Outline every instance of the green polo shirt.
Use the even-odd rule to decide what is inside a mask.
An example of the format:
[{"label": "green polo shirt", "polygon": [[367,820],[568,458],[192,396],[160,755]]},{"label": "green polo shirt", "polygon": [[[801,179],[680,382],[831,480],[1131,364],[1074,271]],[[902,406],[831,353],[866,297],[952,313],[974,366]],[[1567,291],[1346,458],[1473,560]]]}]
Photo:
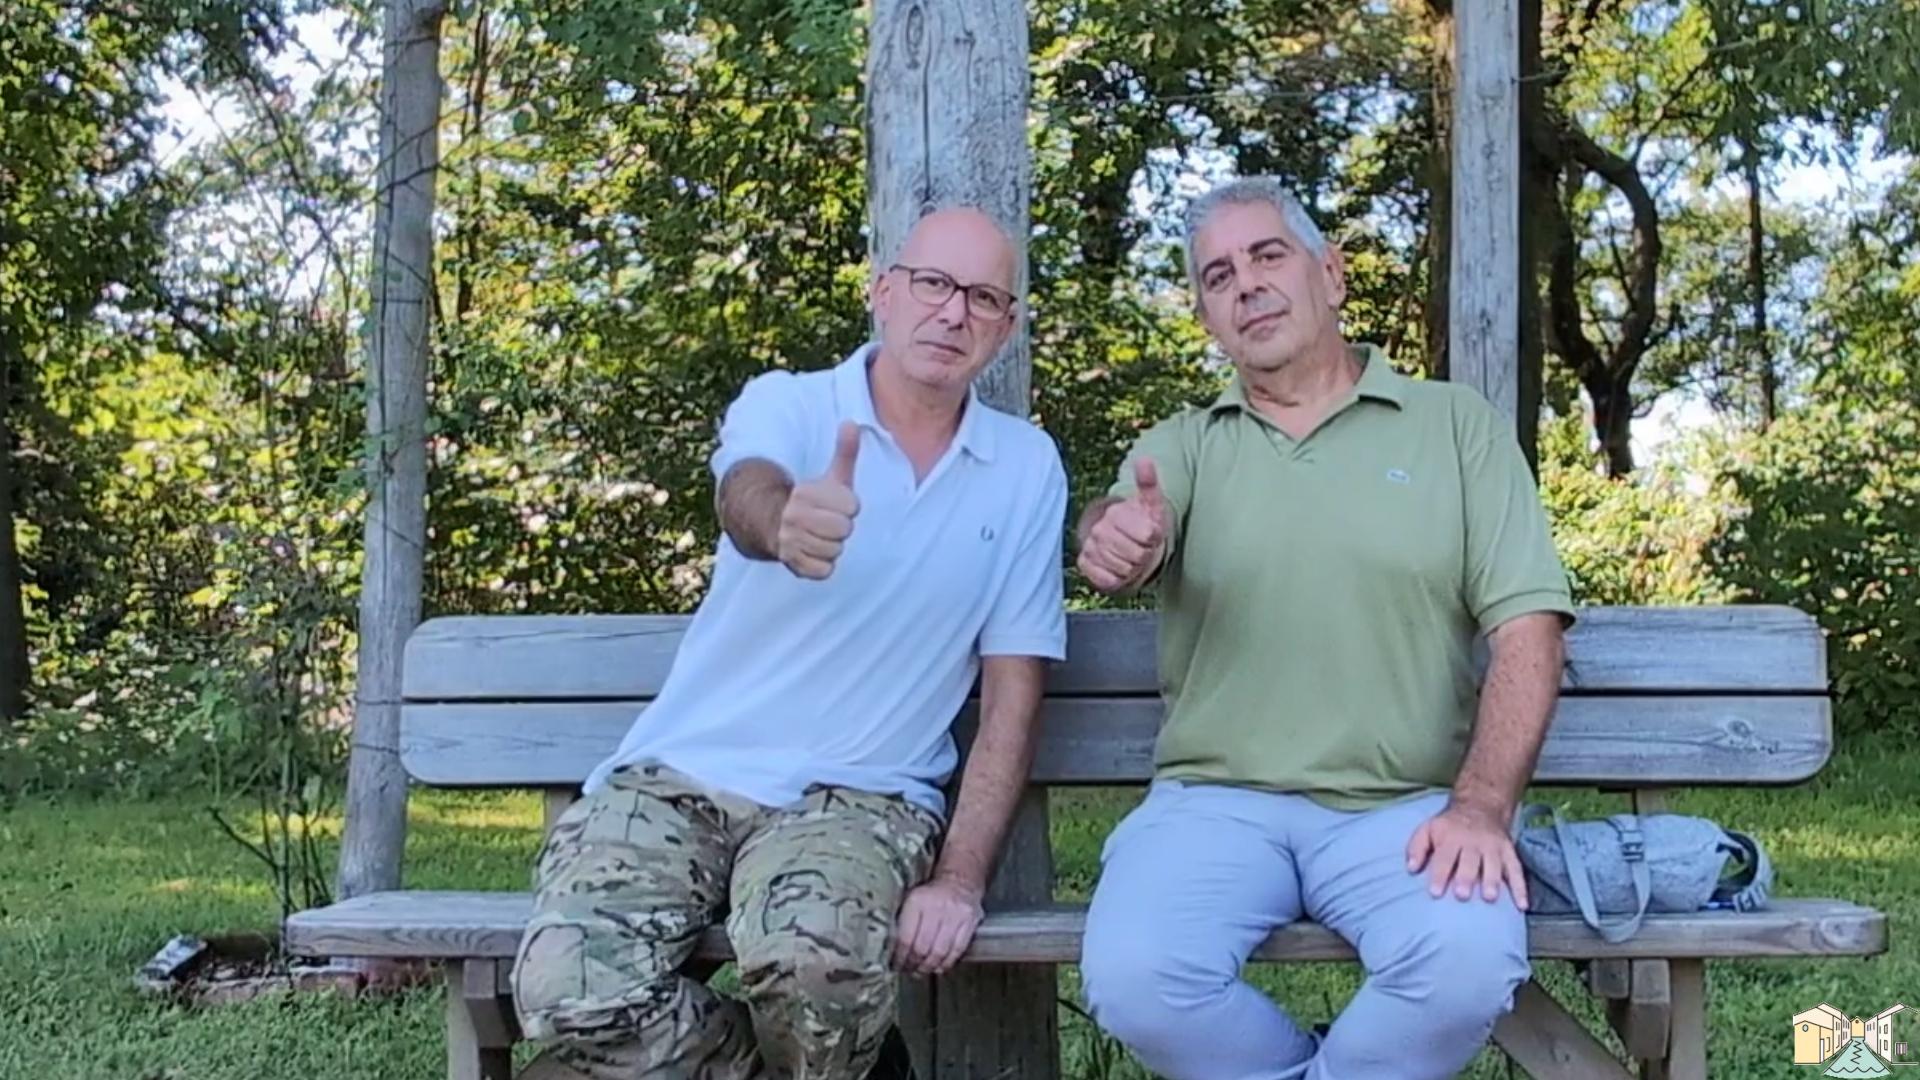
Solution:
[{"label": "green polo shirt", "polygon": [[1573,613],[1568,586],[1534,482],[1508,422],[1472,387],[1402,377],[1376,347],[1361,345],[1354,354],[1366,365],[1355,388],[1306,439],[1295,441],[1248,404],[1238,377],[1210,407],[1185,410],[1148,430],[1129,453],[1111,494],[1131,495],[1134,457],[1152,457],[1174,521],[1167,554],[1154,582],[1160,598],[1160,673],[1169,712],[1155,749],[1159,776],[1303,793],[1335,809],[1360,809],[1452,785],[1467,746],[1478,702],[1475,637],[1524,612]]}]

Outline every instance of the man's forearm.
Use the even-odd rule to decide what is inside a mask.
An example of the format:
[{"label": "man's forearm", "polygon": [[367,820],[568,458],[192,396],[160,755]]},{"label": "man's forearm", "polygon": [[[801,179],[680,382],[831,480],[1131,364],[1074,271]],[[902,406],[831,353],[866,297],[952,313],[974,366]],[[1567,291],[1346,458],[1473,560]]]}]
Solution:
[{"label": "man's forearm", "polygon": [[741,553],[752,559],[769,560],[776,558],[779,550],[778,538],[781,515],[793,487],[793,481],[780,466],[764,459],[750,458],[732,466],[722,480],[716,499],[719,524]]},{"label": "man's forearm", "polygon": [[1508,823],[1532,777],[1558,695],[1564,649],[1560,616],[1550,613],[1524,615],[1495,631],[1492,656],[1469,749],[1452,792],[1454,804],[1481,809]]},{"label": "man's forearm", "polygon": [[983,681],[980,722],[963,776],[959,796],[934,874],[936,878],[948,880],[982,896],[991,880],[1002,841],[1030,777],[1044,675],[1044,663],[1038,659],[988,658],[989,669]]}]

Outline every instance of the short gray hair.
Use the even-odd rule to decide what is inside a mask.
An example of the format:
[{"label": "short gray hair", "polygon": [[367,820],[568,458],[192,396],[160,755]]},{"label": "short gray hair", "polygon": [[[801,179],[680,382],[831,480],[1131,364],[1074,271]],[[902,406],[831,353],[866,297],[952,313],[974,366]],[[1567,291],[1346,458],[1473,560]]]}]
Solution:
[{"label": "short gray hair", "polygon": [[1325,255],[1327,242],[1324,235],[1301,202],[1277,176],[1261,175],[1235,179],[1213,188],[1194,200],[1187,209],[1184,220],[1184,249],[1187,276],[1198,305],[1201,289],[1196,262],[1195,241],[1198,233],[1215,212],[1225,206],[1265,203],[1280,213],[1289,228],[1315,258]]}]

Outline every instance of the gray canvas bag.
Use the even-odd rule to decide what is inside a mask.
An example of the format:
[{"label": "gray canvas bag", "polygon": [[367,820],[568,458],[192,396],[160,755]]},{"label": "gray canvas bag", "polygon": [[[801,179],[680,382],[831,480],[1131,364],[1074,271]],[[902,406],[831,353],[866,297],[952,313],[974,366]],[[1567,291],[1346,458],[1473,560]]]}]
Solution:
[{"label": "gray canvas bag", "polygon": [[[1708,819],[1676,814],[1618,814],[1602,819],[1568,823],[1554,807],[1530,803],[1515,820],[1514,840],[1526,873],[1531,912],[1546,914],[1580,913],[1584,922],[1610,944],[1631,939],[1647,914],[1722,910],[1753,911],[1766,906],[1773,874],[1765,851],[1750,835],[1725,829]],[[1742,864],[1731,877],[1726,873],[1730,860]],[[1551,824],[1536,827],[1532,821],[1546,815]]]}]

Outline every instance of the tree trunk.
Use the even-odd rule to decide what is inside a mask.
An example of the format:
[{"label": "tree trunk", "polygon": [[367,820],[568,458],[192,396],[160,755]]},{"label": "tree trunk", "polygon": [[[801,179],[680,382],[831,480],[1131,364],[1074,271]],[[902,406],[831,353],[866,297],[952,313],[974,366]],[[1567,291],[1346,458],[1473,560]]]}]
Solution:
[{"label": "tree trunk", "polygon": [[1455,85],[1453,12],[1450,0],[1429,0],[1431,49],[1430,66],[1433,88],[1430,107],[1434,135],[1428,163],[1429,204],[1428,259],[1429,286],[1425,317],[1428,376],[1439,381],[1451,378],[1448,353],[1452,234],[1452,96]]},{"label": "tree trunk", "polygon": [[[1027,130],[1030,58],[1026,7],[1020,0],[874,0],[867,70],[871,258],[875,271],[890,266],[912,225],[929,210],[956,204],[975,205],[999,221],[1016,247],[1016,294],[1026,296],[1031,177]],[[903,989],[901,1022],[921,1080],[957,1080],[1002,1076],[1033,1080],[1056,1080],[1060,1073],[1057,971],[1050,966],[973,964],[928,982],[909,982]],[[1048,833],[1048,798],[1043,788],[1026,795],[1009,832],[985,905],[994,908],[1051,903],[1053,879]],[[1029,346],[1024,316],[1007,344],[976,382],[981,396],[991,406],[1024,418],[1031,413]]]},{"label": "tree trunk", "polygon": [[[462,324],[474,306],[474,274],[479,258],[479,245],[483,231],[480,220],[485,172],[484,164],[479,155],[472,155],[471,187],[467,192],[466,205],[459,208],[457,227],[458,268],[454,290],[453,323]],[[462,145],[482,137],[492,55],[490,12],[483,0],[473,10],[466,107],[460,134]]]},{"label": "tree trunk", "polygon": [[1553,158],[1536,138],[1545,116],[1542,51],[1542,0],[1519,0],[1520,137],[1520,180],[1518,388],[1517,436],[1530,467],[1538,473],[1538,437],[1545,386],[1544,302],[1540,292],[1546,250],[1547,220],[1556,191],[1556,172]]},{"label": "tree trunk", "polygon": [[401,660],[406,638],[420,620],[425,524],[425,420],[433,278],[433,224],[441,87],[438,59],[443,0],[388,0],[385,21],[380,150],[371,287],[372,307],[366,378],[368,435],[365,466],[369,491],[359,631],[357,694],[338,894],[343,898],[399,887],[406,830],[407,780],[398,757]]},{"label": "tree trunk", "polygon": [[1635,467],[1631,444],[1631,424],[1634,406],[1629,381],[1623,378],[1604,378],[1598,381],[1586,383],[1586,388],[1595,408],[1594,425],[1610,477],[1624,477],[1631,473]]},{"label": "tree trunk", "polygon": [[1777,402],[1777,376],[1769,338],[1764,224],[1762,214],[1763,187],[1758,152],[1752,139],[1743,139],[1741,145],[1748,200],[1748,283],[1753,311],[1753,347],[1760,388],[1761,431],[1768,429],[1776,418]]},{"label": "tree trunk", "polygon": [[[1549,348],[1566,362],[1593,399],[1595,433],[1601,443],[1611,476],[1624,476],[1634,469],[1631,447],[1632,379],[1652,342],[1657,313],[1657,276],[1663,249],[1657,207],[1634,163],[1600,146],[1570,117],[1561,114],[1542,138],[1553,140],[1565,192],[1542,209],[1548,228],[1550,266],[1547,311],[1543,326]],[[1622,285],[1626,306],[1615,340],[1604,347],[1587,337],[1579,281],[1580,248],[1568,211],[1589,170],[1624,195],[1632,214],[1632,253]]]},{"label": "tree trunk", "polygon": [[14,376],[23,366],[12,353],[12,340],[0,334],[0,456],[0,733],[10,729],[25,713],[31,675],[22,589],[23,579],[18,552],[16,513],[17,501],[11,409]]}]

